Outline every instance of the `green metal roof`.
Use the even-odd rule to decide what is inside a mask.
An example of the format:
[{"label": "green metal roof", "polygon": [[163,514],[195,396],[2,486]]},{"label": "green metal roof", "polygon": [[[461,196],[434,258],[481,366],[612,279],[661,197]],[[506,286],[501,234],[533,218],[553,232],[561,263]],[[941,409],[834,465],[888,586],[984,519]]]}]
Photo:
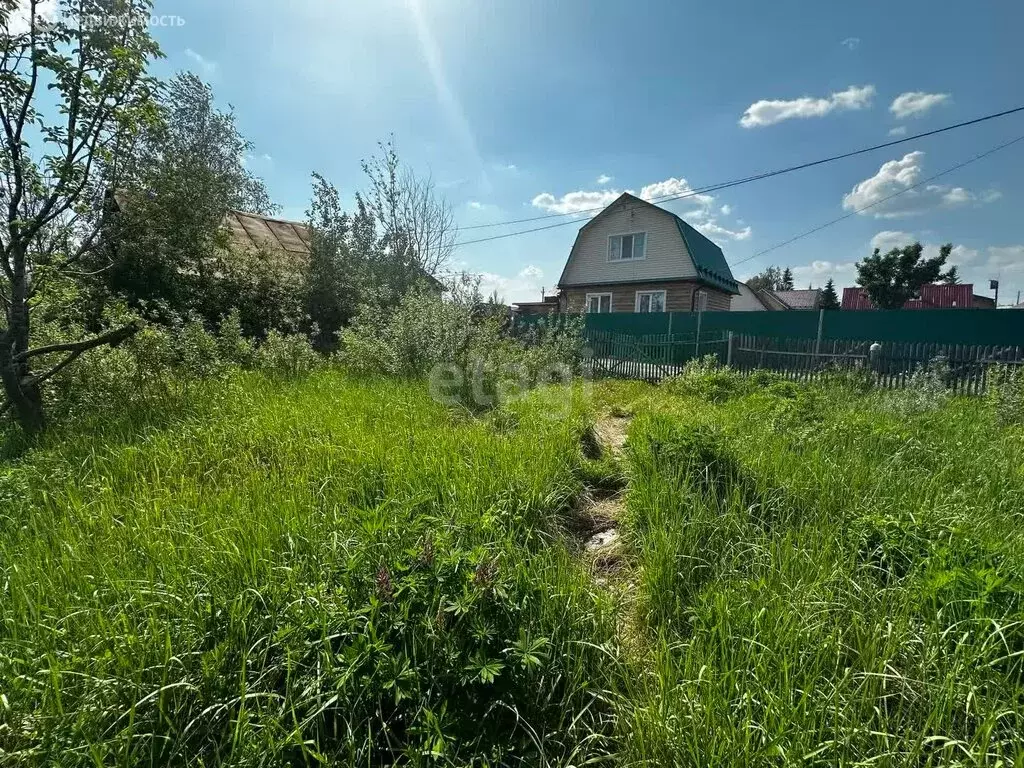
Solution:
[{"label": "green metal roof", "polygon": [[716,244],[707,238],[677,215],[671,214],[675,220],[681,235],[693,261],[699,277],[711,286],[733,294],[739,295],[738,283],[734,278],[722,251]]}]

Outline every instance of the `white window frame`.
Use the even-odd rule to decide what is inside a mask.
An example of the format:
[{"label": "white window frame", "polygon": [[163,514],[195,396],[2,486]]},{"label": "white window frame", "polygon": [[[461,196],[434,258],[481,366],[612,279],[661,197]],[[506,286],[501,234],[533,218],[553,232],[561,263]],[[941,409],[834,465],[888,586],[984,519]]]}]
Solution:
[{"label": "white window frame", "polygon": [[[643,291],[636,291],[635,298],[635,313],[640,313],[641,296],[648,296],[661,295],[662,303],[662,312],[667,311],[667,290],[645,290]],[[648,310],[649,313],[652,310]]]},{"label": "white window frame", "polygon": [[591,313],[590,306],[591,298],[596,298],[598,301],[598,310],[594,314],[603,314],[600,309],[601,303],[601,299],[606,296],[608,297],[608,313],[611,313],[613,304],[613,296],[612,292],[599,292],[595,293],[585,293],[585,309],[586,313]]},{"label": "white window frame", "polygon": [[[608,236],[608,240],[606,256],[608,263],[629,263],[637,261],[642,261],[646,259],[646,255],[648,240],[648,233],[645,231],[632,231],[612,234]],[[622,238],[628,236],[634,236],[637,235],[644,235],[644,244],[643,255],[639,257],[633,256],[628,259],[619,258],[615,259],[612,258],[612,252],[611,243],[614,238]],[[620,246],[620,255],[621,253],[621,244]]]},{"label": "white window frame", "polygon": [[692,305],[692,311],[697,312],[702,312],[707,311],[707,306],[709,297],[707,291],[698,288],[693,294]]}]

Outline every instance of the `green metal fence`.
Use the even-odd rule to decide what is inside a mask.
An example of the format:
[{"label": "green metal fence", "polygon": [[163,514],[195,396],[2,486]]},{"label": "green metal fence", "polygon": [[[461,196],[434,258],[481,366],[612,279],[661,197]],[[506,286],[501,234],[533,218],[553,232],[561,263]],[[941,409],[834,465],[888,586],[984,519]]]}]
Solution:
[{"label": "green metal fence", "polygon": [[738,334],[787,339],[818,338],[825,340],[869,340],[881,342],[901,342],[978,345],[1024,345],[1024,310],[968,309],[937,309],[931,310],[852,311],[723,312],[687,313],[623,313],[589,314],[585,318],[587,330],[638,336],[665,334],[717,337],[729,331]]}]

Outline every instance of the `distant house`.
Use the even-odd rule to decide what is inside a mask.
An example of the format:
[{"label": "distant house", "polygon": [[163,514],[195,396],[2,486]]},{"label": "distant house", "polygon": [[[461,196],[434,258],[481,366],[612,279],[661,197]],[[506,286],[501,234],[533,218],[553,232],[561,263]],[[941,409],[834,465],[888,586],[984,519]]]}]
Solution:
[{"label": "distant house", "polygon": [[305,223],[280,219],[232,210],[228,210],[222,226],[228,235],[227,247],[232,250],[237,250],[263,253],[297,270],[302,268],[308,261],[311,253],[309,229]]},{"label": "distant house", "polygon": [[[228,247],[234,250],[242,250],[262,253],[277,261],[300,269],[308,263],[311,254],[309,226],[305,223],[232,210],[228,210],[222,225],[229,235]],[[443,284],[435,277],[417,268],[411,274],[418,274],[427,287],[435,291],[445,290]]]},{"label": "distant house", "polygon": [[544,315],[560,312],[560,297],[557,295],[544,296],[542,301],[538,302],[517,302],[512,305],[512,310],[514,314],[519,316],[534,315]]},{"label": "distant house", "polygon": [[[947,309],[995,308],[995,302],[992,298],[973,294],[973,284],[929,284],[921,287],[920,297],[908,300],[902,309],[911,310]],[[841,310],[876,310],[864,287],[848,287],[843,290]]]},{"label": "distant house", "polygon": [[764,289],[753,289],[744,283],[739,283],[739,295],[734,297],[730,309],[732,311],[764,311],[817,310],[821,308],[821,289],[816,289],[785,291],[775,291]]},{"label": "distant house", "polygon": [[794,310],[811,310],[816,311],[821,308],[821,297],[822,293],[821,289],[806,289],[807,290],[772,291],[772,294],[789,309]]},{"label": "distant house", "polygon": [[602,313],[611,312],[648,312],[714,310],[729,310],[731,300],[741,292],[720,248],[675,214],[625,192],[580,229],[558,283],[561,311]]},{"label": "distant house", "polygon": [[[257,257],[272,267],[283,278],[296,278],[302,274],[309,261],[311,252],[309,227],[307,223],[229,209],[224,216],[221,229],[222,237],[216,241],[221,258],[225,258],[231,254]],[[115,216],[128,205],[128,198],[121,193],[106,193],[106,203]],[[433,276],[421,271],[421,277],[431,289],[441,292],[444,288],[443,284]],[[213,277],[220,277],[219,272],[214,272]]]}]

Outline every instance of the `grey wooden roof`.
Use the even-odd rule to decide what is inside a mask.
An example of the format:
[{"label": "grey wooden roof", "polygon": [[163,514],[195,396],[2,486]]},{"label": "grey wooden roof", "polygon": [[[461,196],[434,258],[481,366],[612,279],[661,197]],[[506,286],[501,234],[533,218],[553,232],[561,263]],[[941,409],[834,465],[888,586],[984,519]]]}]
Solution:
[{"label": "grey wooden roof", "polygon": [[310,253],[310,238],[308,229],[305,223],[285,220],[238,211],[230,210],[225,217],[224,225],[231,237],[231,245],[243,249],[260,249],[273,253],[286,254],[300,258],[308,257]]}]

